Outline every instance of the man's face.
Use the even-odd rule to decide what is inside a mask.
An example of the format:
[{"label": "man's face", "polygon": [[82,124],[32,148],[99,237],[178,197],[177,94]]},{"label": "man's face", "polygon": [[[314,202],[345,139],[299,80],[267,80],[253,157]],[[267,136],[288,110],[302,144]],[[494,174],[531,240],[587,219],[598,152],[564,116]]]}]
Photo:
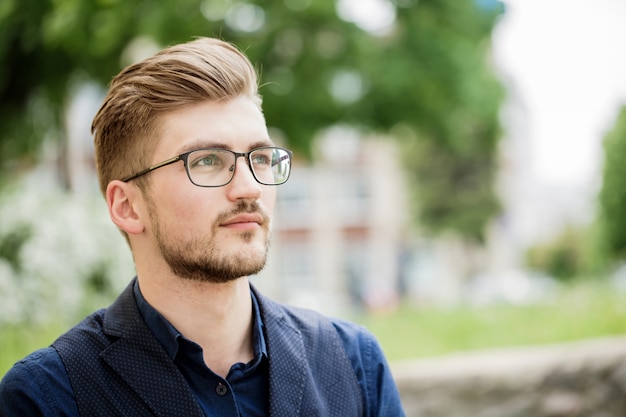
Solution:
[{"label": "man's face", "polygon": [[[206,188],[193,185],[187,176],[183,162],[178,162],[150,173],[149,186],[145,196],[150,214],[150,221],[145,231],[150,234],[158,251],[176,275],[182,278],[210,282],[225,282],[259,272],[265,264],[270,236],[270,223],[275,201],[275,187],[262,185],[255,180],[244,157],[237,159],[234,177],[230,183],[222,187]],[[187,106],[161,116],[158,143],[151,163],[157,163],[182,153],[199,148],[215,147],[228,149],[237,152],[246,152],[261,146],[273,145],[269,138],[263,114],[251,99],[239,98],[234,100],[219,102],[207,102]]]}]

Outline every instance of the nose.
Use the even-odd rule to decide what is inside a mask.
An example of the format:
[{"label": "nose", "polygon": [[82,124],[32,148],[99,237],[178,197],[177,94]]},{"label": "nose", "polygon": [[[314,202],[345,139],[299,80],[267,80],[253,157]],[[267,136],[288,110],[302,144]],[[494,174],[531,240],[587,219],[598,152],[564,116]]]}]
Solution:
[{"label": "nose", "polygon": [[234,170],[233,178],[227,186],[229,199],[234,200],[248,199],[249,200],[256,200],[261,196],[262,190],[262,185],[257,182],[245,157],[236,158],[235,164],[232,169]]}]

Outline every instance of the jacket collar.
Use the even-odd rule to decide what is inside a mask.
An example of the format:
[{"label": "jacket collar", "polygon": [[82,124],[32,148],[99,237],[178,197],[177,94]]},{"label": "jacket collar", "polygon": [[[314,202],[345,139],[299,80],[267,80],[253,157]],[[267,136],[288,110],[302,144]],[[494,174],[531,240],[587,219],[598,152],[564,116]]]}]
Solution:
[{"label": "jacket collar", "polygon": [[[203,414],[188,384],[166,352],[158,342],[145,324],[139,312],[133,293],[135,278],[110,307],[104,316],[103,325],[104,334],[117,339],[102,352],[101,356],[115,371],[150,407],[157,416],[180,415],[180,404],[194,404],[194,412],[184,414],[190,417],[201,417]],[[282,307],[264,296],[251,286],[253,292],[257,299],[265,329],[266,342],[269,364],[270,416],[300,416],[306,381],[307,366],[304,342],[301,332],[297,329],[286,315]],[[136,371],[156,367],[160,368],[158,373],[169,377],[156,380],[147,380],[144,373]],[[123,366],[130,358],[136,366],[132,368]]]}]

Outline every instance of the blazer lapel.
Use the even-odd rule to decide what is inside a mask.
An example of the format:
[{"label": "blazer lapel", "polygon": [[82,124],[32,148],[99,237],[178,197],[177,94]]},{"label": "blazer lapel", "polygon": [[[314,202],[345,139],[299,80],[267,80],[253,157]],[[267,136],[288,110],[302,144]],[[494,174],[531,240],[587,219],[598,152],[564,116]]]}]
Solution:
[{"label": "blazer lapel", "polygon": [[101,356],[115,371],[139,396],[153,411],[157,416],[166,416],[179,415],[204,417],[203,413],[186,381],[175,365],[144,323],[136,305],[133,293],[134,280],[110,308],[105,316],[103,325],[105,334],[120,337],[102,352]]},{"label": "blazer lapel", "polygon": [[303,395],[305,389],[307,364],[303,339],[300,331],[288,323],[284,314],[273,302],[262,295],[252,287],[259,304],[267,336],[266,340],[269,360],[270,416],[301,416]]}]

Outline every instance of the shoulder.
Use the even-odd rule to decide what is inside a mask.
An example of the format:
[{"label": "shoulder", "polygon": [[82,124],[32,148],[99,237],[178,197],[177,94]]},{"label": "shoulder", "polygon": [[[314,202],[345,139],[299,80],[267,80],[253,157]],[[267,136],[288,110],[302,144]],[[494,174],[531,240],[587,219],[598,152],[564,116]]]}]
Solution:
[{"label": "shoulder", "polygon": [[347,320],[325,315],[316,311],[290,306],[284,306],[290,317],[300,324],[314,328],[319,329],[320,334],[332,333],[337,335],[353,364],[357,363],[361,364],[371,358],[382,355],[382,351],[376,338],[366,327]]},{"label": "shoulder", "polygon": [[349,359],[353,366],[358,382],[365,397],[366,415],[371,416],[404,416],[399,393],[383,350],[375,336],[365,327],[348,321],[332,318],[328,318],[337,332],[341,340]]},{"label": "shoulder", "polygon": [[283,320],[296,329],[305,334],[310,334],[320,337],[330,334],[338,336],[346,350],[371,350],[377,347],[378,343],[375,337],[368,329],[363,326],[350,321],[329,316],[313,310],[279,303],[273,301],[261,296],[262,298],[262,310],[265,306],[265,313],[271,314],[264,314],[265,319],[272,319]]},{"label": "shoulder", "polygon": [[104,310],[100,310],[87,317],[80,323],[59,337],[52,346],[35,351],[13,365],[0,382],[0,416],[46,416],[50,415],[61,416],[77,416],[78,412],[74,394],[65,364],[57,348],[65,343],[74,346],[75,356],[84,356],[87,351],[86,347],[99,338],[94,335],[101,334],[101,324]]},{"label": "shoulder", "polygon": [[309,353],[314,356],[316,352],[328,352],[322,346],[328,344],[330,340],[338,340],[344,352],[352,367],[357,382],[364,397],[364,403],[367,416],[404,416],[398,391],[382,348],[374,335],[365,327],[356,323],[342,319],[327,316],[315,311],[277,303],[262,297],[262,306],[269,310],[272,314],[266,314],[264,318],[274,320],[283,321],[303,335]]},{"label": "shoulder", "polygon": [[0,383],[0,415],[8,417],[25,415],[32,416],[46,415],[73,416],[78,415],[73,392],[62,360],[54,348],[50,347],[34,352],[15,364],[7,373]]}]

